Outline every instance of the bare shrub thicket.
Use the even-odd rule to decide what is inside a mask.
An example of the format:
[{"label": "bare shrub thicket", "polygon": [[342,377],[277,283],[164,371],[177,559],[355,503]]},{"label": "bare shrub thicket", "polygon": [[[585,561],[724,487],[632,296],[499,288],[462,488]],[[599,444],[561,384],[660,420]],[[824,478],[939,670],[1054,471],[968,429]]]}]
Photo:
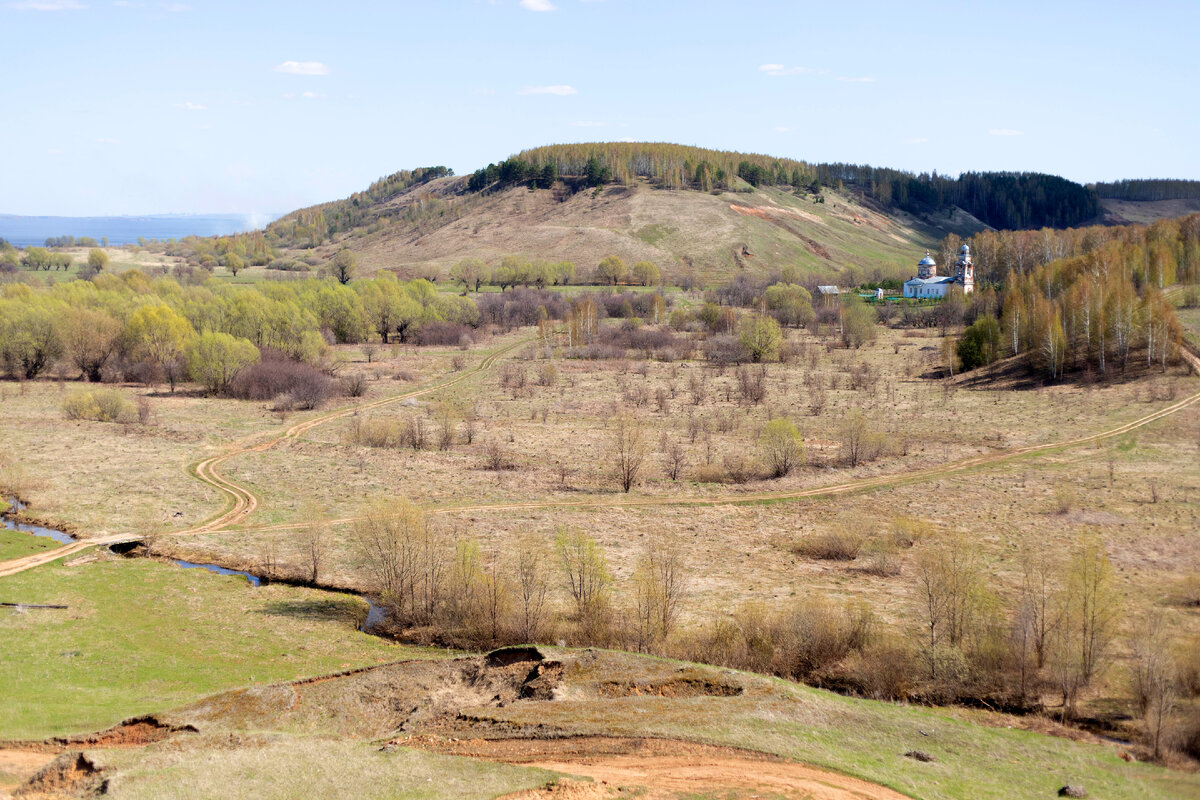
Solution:
[{"label": "bare shrub thicket", "polygon": [[852,412],[843,422],[839,430],[841,442],[840,456],[843,464],[852,468],[873,461],[883,455],[887,439],[881,434],[874,431],[865,416],[860,412]]},{"label": "bare shrub thicket", "polygon": [[773,674],[793,679],[821,682],[821,673],[867,645],[871,637],[873,618],[867,607],[857,604],[840,605],[824,600],[808,600],[779,611],[769,612],[757,605],[749,604],[737,609],[730,619],[720,620],[690,637],[680,647],[680,655],[686,658],[729,667]]},{"label": "bare shrub thicket", "polygon": [[333,381],[325,374],[310,365],[293,360],[281,352],[264,349],[260,361],[241,369],[227,387],[227,394],[238,399],[263,401],[275,399],[277,407],[293,410],[305,410],[318,408],[336,393]]},{"label": "bare shrub thicket", "polygon": [[796,541],[791,549],[798,555],[808,558],[835,561],[852,561],[859,557],[867,537],[858,525],[851,523],[844,523],[810,535]]}]

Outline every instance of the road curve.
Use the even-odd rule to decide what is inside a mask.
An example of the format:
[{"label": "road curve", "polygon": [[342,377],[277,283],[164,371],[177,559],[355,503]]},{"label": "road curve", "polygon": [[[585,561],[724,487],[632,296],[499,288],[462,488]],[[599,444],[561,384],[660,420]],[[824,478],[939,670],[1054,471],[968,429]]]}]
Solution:
[{"label": "road curve", "polygon": [[[887,486],[929,480],[977,467],[999,463],[1027,455],[1083,445],[1122,435],[1181,411],[1200,402],[1199,392],[1173,404],[1126,424],[1101,432],[1060,442],[1029,446],[976,456],[947,464],[899,475],[890,474],[793,491],[674,497],[607,497],[590,500],[543,501],[446,506],[430,509],[433,514],[470,513],[541,510],[571,508],[740,505],[832,496]],[[492,367],[501,355],[528,341],[522,340],[495,351],[473,368],[444,381],[425,388],[337,410],[297,423],[279,435],[253,446],[239,447],[197,463],[188,469],[190,473],[226,494],[232,501],[232,507],[200,526],[168,534],[174,536],[217,532],[243,521],[259,504],[253,492],[219,473],[216,466],[242,453],[264,451],[285,440],[298,438],[301,434],[321,424],[365,410],[444,389]],[[90,546],[139,540],[138,535],[113,535],[78,541],[60,548],[0,563],[0,577],[18,573],[78,552]],[[286,523],[236,530],[247,533],[297,529],[298,524]],[[1182,347],[1180,351],[1196,373],[1200,375],[1200,357]],[[347,517],[325,521],[330,525],[353,523],[360,517]]]},{"label": "road curve", "polygon": [[[316,426],[363,411],[439,391],[467,380],[492,368],[502,355],[533,340],[521,339],[491,353],[470,369],[423,388],[342,408],[299,422],[281,433],[255,445],[244,445],[245,439],[222,454],[210,457],[188,466],[187,473],[218,490],[226,496],[229,507],[215,517],[195,527],[173,532],[167,535],[191,535],[218,531],[241,522],[258,507],[259,499],[254,492],[222,474],[217,468],[229,459],[248,452],[262,452],[286,440],[294,440]],[[92,546],[141,540],[142,536],[122,534],[83,539],[51,550],[0,563],[0,577],[11,575],[66,557]]]},{"label": "road curve", "polygon": [[[742,505],[839,495],[857,491],[929,480],[977,467],[999,463],[1023,456],[1083,445],[1122,435],[1181,411],[1200,402],[1199,392],[1173,404],[1126,424],[1101,432],[1060,442],[1034,445],[975,456],[947,464],[902,474],[887,474],[835,484],[790,491],[667,497],[605,497],[588,500],[565,500],[453,505],[427,509],[433,514],[476,513],[574,508],[578,509],[624,507]],[[284,523],[275,525],[239,529],[239,532],[263,532],[296,529],[298,524]],[[328,520],[326,524],[348,524],[357,521],[360,516]],[[1186,356],[1200,375],[1200,359],[1187,352]]]}]

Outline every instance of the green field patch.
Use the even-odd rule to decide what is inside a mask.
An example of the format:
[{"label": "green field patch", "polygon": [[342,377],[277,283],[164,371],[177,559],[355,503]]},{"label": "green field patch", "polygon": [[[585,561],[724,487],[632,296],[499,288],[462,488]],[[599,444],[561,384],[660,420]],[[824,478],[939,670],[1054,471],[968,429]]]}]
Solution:
[{"label": "green field patch", "polygon": [[58,564],[0,579],[0,592],[6,602],[68,605],[68,610],[0,610],[0,673],[5,677],[0,692],[0,739],[31,739],[103,729],[133,715],[165,710],[228,688],[288,680],[403,659],[433,657],[441,652],[394,645],[355,630],[367,610],[366,602],[354,596],[279,585],[254,588],[243,578],[185,569],[157,562],[107,560],[76,567]]}]

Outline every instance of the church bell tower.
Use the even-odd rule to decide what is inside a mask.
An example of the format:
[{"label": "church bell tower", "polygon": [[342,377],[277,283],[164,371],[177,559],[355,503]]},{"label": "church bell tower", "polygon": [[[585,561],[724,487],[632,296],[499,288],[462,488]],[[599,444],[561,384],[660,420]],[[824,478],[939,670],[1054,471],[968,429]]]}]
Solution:
[{"label": "church bell tower", "polygon": [[964,294],[968,294],[973,291],[974,281],[974,267],[969,246],[964,243],[958,252],[958,256],[955,267],[955,282],[962,287]]}]

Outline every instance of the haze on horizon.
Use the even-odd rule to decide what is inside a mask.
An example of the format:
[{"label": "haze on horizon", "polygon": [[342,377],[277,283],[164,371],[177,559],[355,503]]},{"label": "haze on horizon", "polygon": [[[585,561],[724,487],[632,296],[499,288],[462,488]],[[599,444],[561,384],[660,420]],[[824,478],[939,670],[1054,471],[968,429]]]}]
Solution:
[{"label": "haze on horizon", "polygon": [[628,139],[675,142],[808,160],[867,163],[917,171],[1028,170],[1058,174],[1082,182],[1142,177],[1200,178],[1200,110],[1188,99],[1200,75],[1190,41],[1200,26],[1200,6],[1180,3],[1010,3],[978,8],[959,3],[660,3],[649,9],[630,0],[464,0],[449,3],[175,2],[148,0],[0,0],[11,79],[3,82],[5,168],[0,172],[0,213],[31,215],[111,215],[158,213],[277,213],[345,196],[398,169],[444,163],[463,174],[528,147],[557,142]]}]

